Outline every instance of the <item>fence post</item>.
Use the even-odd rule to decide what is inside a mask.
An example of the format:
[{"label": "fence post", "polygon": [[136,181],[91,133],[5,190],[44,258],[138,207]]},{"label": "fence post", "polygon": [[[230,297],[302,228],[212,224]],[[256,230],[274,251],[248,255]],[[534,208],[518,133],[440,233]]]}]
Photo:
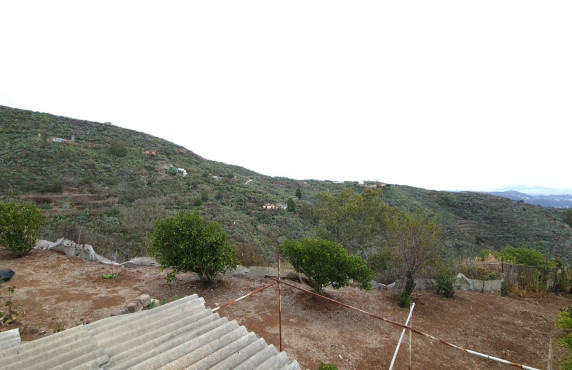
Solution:
[{"label": "fence post", "polygon": [[[409,370],[411,370],[412,366],[412,332],[410,328],[409,330]],[[412,326],[412,316],[411,319],[409,326]],[[414,303],[413,304],[414,306]]]},{"label": "fence post", "polygon": [[280,252],[278,252],[278,281],[277,281],[279,297],[278,305],[279,313],[279,347],[281,353],[282,351],[282,331],[281,314],[282,310],[281,309],[281,296],[280,271]]},{"label": "fence post", "polygon": [[[401,333],[398,343],[391,362],[390,365],[389,370],[392,370],[395,363],[396,358],[402,341],[406,330],[406,328],[404,328]],[[411,320],[413,311],[416,303],[412,303],[409,314],[405,323],[405,326],[407,326]],[[409,329],[409,367],[411,367],[411,329]]]}]

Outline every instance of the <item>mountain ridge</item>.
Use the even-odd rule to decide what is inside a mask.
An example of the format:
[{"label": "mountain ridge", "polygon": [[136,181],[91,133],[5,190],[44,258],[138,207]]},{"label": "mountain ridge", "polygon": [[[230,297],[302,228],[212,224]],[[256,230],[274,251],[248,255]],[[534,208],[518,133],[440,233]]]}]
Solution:
[{"label": "mountain ridge", "polygon": [[[3,199],[24,199],[35,202],[48,217],[48,224],[41,237],[54,240],[62,236],[94,245],[99,253],[118,260],[125,260],[145,253],[145,234],[151,230],[157,219],[184,210],[194,211],[221,224],[246,263],[264,264],[274,260],[274,248],[284,240],[316,236],[318,227],[312,216],[317,193],[327,192],[335,195],[347,188],[359,193],[370,183],[302,180],[266,176],[241,167],[208,160],[188,149],[147,134],[106,124],[0,106],[0,194]],[[476,192],[450,192],[434,191],[400,185],[384,184],[381,198],[390,205],[407,211],[420,207],[439,217],[443,225],[447,242],[459,254],[474,254],[481,248],[499,249],[507,245],[533,245],[546,250],[548,254],[567,258],[572,257],[572,228],[564,222],[564,210],[545,208]],[[266,204],[287,203],[289,197],[296,201],[297,212],[262,208]],[[297,199],[295,193],[300,187],[303,199]]]}]

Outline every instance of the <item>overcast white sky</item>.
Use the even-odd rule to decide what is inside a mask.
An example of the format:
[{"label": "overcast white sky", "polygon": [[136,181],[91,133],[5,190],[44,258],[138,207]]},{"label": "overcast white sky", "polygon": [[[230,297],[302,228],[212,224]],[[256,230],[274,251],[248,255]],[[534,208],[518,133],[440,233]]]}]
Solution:
[{"label": "overcast white sky", "polygon": [[481,190],[517,185],[572,188],[570,166],[572,114],[572,1],[425,1],[242,1],[3,1],[0,6],[0,104],[112,124],[141,131],[172,141],[206,158],[242,166],[267,175],[301,179],[374,180],[440,190]]}]

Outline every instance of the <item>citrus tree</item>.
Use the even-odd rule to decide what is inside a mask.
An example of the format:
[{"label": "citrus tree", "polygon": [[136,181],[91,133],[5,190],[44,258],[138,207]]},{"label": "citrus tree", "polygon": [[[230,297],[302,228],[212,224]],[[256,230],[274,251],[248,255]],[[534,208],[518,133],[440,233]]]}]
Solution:
[{"label": "citrus tree", "polygon": [[360,283],[360,288],[371,290],[371,281],[374,277],[373,273],[369,268],[364,260],[358,256],[354,256],[348,255],[346,250],[340,245],[334,242],[321,239],[307,238],[300,241],[286,241],[278,248],[281,253],[283,253],[297,271],[306,275],[315,291],[320,292],[325,286],[330,285],[336,289],[349,285],[349,280],[352,279]]},{"label": "citrus tree", "polygon": [[157,259],[163,268],[170,267],[175,274],[181,272],[195,272],[205,284],[211,284],[217,275],[225,272],[229,269],[235,269],[238,263],[235,249],[228,243],[226,234],[220,225],[215,222],[209,221],[201,217],[196,213],[184,212],[170,218],[161,220],[156,223],[155,229],[150,235],[151,245],[149,251],[150,255]]},{"label": "citrus tree", "polygon": [[34,246],[37,240],[45,219],[41,211],[32,204],[25,204],[12,202],[0,203],[0,243],[4,245],[14,254],[19,257],[26,255]]}]

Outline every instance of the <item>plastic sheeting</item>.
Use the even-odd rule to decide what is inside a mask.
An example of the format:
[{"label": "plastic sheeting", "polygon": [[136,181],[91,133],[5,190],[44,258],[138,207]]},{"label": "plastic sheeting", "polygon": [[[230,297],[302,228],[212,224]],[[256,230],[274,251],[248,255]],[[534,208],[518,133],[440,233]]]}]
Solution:
[{"label": "plastic sheeting", "polygon": [[41,240],[36,243],[35,249],[42,250],[53,250],[65,253],[67,255],[81,258],[88,261],[100,262],[106,264],[119,266],[128,264],[148,266],[160,266],[152,257],[136,257],[126,262],[120,263],[110,260],[96,253],[91,245],[87,244],[77,244],[73,241],[65,238],[59,238],[56,242],[52,242],[45,240]]}]

